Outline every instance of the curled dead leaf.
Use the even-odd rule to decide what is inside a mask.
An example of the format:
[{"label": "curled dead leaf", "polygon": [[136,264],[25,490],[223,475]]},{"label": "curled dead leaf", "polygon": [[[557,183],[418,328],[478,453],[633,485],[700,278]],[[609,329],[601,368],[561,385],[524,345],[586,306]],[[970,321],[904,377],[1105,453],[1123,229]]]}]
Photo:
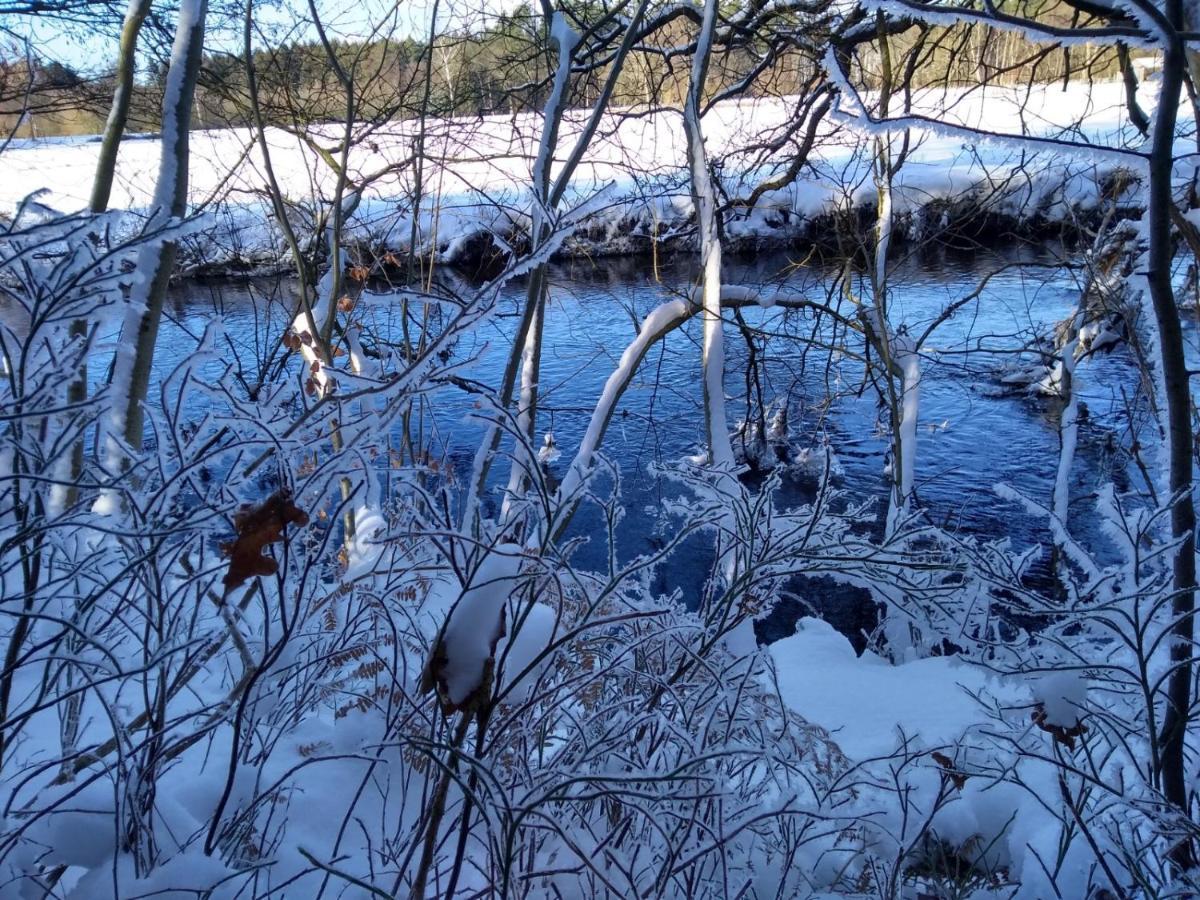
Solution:
[{"label": "curled dead leaf", "polygon": [[1075,748],[1076,738],[1080,737],[1088,730],[1081,719],[1078,719],[1074,725],[1069,727],[1047,722],[1048,715],[1042,703],[1038,703],[1032,713],[1031,718],[1034,724],[1043,731],[1051,735],[1054,741],[1072,750]]},{"label": "curled dead leaf", "polygon": [[309,520],[307,514],[294,505],[289,491],[281,489],[256,506],[245,506],[234,515],[235,540],[221,545],[221,549],[230,559],[229,568],[222,581],[228,590],[240,586],[252,577],[274,574],[278,569],[277,562],[263,553],[267,545],[285,540],[284,531],[288,524],[306,525]]},{"label": "curled dead leaf", "polygon": [[943,777],[952,782],[958,790],[962,790],[968,777],[967,774],[958,769],[953,760],[944,754],[934,750],[930,755],[943,771]]}]

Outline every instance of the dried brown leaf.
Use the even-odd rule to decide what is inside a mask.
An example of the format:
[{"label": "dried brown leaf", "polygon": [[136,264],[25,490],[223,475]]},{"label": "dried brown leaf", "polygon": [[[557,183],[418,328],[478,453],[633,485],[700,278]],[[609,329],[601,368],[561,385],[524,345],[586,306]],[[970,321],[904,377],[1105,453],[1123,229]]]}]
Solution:
[{"label": "dried brown leaf", "polygon": [[235,540],[221,545],[222,550],[230,559],[229,569],[222,580],[227,590],[240,586],[252,577],[274,574],[278,568],[276,561],[263,553],[267,545],[285,540],[284,531],[288,524],[306,525],[309,520],[307,514],[295,506],[288,491],[281,489],[256,506],[246,506],[234,515]]}]

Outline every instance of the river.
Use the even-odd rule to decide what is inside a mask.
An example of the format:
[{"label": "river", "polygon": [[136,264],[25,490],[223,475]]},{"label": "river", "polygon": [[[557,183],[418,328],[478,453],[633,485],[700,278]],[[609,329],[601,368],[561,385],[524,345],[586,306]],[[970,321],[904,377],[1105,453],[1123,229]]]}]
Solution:
[{"label": "river", "polygon": [[[1051,265],[1072,255],[1059,244],[967,251],[911,249],[890,275],[889,316],[917,335],[948,305],[979,290],[979,295],[938,328],[923,349],[916,488],[921,505],[938,525],[980,538],[1006,537],[1017,547],[1047,540],[1044,526],[997,496],[993,486],[1003,482],[1037,500],[1049,503],[1059,451],[1059,401],[1002,386],[994,373],[1035,332],[1048,333],[1078,301],[1080,272]],[[633,321],[686,288],[695,274],[695,261],[677,256],[656,267],[649,260],[624,258],[575,261],[553,266],[543,356],[540,434],[551,429],[563,455],[549,469],[561,476],[585,428],[602,386],[634,332]],[[743,313],[747,326],[768,333],[759,347],[766,401],[787,404],[793,446],[832,448],[840,468],[838,485],[852,497],[876,497],[881,514],[887,499],[887,443],[874,386],[863,384],[860,336],[844,338],[806,314],[753,307]],[[661,524],[663,498],[670,489],[648,471],[650,464],[695,454],[703,437],[697,320],[649,352],[610,429],[602,450],[621,470],[627,515],[619,532],[618,555],[624,559],[650,548]],[[289,286],[284,279],[191,283],[176,287],[160,339],[155,368],[161,373],[183,359],[214,314],[219,314],[249,382],[255,381],[254,361],[277,343],[288,321]],[[1100,485],[1114,480],[1119,490],[1129,487],[1134,469],[1121,447],[1146,430],[1143,414],[1129,410],[1139,380],[1129,352],[1123,349],[1081,362],[1075,377],[1086,411],[1072,478],[1073,514],[1086,521],[1089,502]],[[852,302],[840,285],[843,269],[819,264],[799,265],[784,253],[728,260],[725,281],[808,296],[853,314]],[[448,388],[426,409],[425,432],[456,473],[468,471],[481,434],[473,395]],[[463,374],[486,384],[498,384],[525,286],[514,282],[502,299],[502,313],[454,350],[471,361]],[[659,573],[658,590],[679,590],[685,603],[702,588],[706,546],[694,539]],[[870,616],[845,588],[809,584],[806,592],[828,618],[853,637],[869,624]],[[726,379],[731,425],[745,414],[747,348],[738,327],[726,328]],[[356,310],[368,334],[399,334],[398,303],[383,284],[371,284]],[[571,533],[593,538],[575,556],[584,567],[602,567],[607,551],[596,537],[600,519],[594,510],[578,515]],[[812,497],[812,478],[785,477],[778,502],[786,506]],[[759,627],[764,640],[787,633],[798,611],[788,608]],[[861,273],[851,273],[849,295],[862,297],[870,293]],[[1196,329],[1188,327],[1188,340],[1194,352]],[[499,465],[494,481],[506,476],[507,466]],[[1083,524],[1084,538],[1100,540]]]}]

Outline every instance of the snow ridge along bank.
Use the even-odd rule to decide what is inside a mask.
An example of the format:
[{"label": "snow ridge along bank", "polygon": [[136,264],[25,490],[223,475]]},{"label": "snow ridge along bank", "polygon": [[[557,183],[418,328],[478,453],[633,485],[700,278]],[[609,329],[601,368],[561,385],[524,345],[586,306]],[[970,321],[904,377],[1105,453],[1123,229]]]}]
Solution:
[{"label": "snow ridge along bank", "polygon": [[[915,94],[911,112],[949,123],[950,127],[913,127],[910,151],[894,182],[898,234],[921,239],[969,221],[1001,222],[1019,232],[1073,225],[1110,201],[1133,207],[1140,164],[1140,137],[1128,121],[1121,84],[939,90]],[[350,221],[347,236],[362,261],[379,260],[415,249],[441,263],[470,265],[523,245],[531,213],[530,177],[542,127],[540,114],[428,120],[421,165],[425,195],[415,199],[417,122],[392,122],[358,127],[348,164],[353,187],[363,198]],[[728,209],[724,220],[725,242],[732,251],[819,241],[870,222],[875,200],[870,153],[872,126],[845,113],[847,101],[821,124],[809,161],[795,180],[744,205],[756,186],[781,175],[794,158],[804,130],[796,127],[802,98],[786,97],[720,102],[704,118],[706,141]],[[621,109],[608,112],[569,190],[568,205],[588,204],[588,213],[562,248],[567,256],[647,253],[654,243],[691,247],[693,235],[684,134],[678,110]],[[190,273],[269,269],[288,265],[286,249],[267,195],[263,157],[249,128],[193,132],[189,203],[200,227],[181,247],[180,266]],[[30,191],[47,188],[40,200],[63,213],[85,209],[99,147],[98,138],[16,140],[0,157],[0,211],[9,215]],[[297,134],[272,127],[267,133],[271,159],[298,232],[315,245],[313,221],[334,195],[335,176],[317,151],[340,143],[341,128],[326,124]],[[159,150],[158,139],[148,136],[122,142],[111,206],[148,216]],[[1090,145],[1085,151],[1059,146],[1037,150],[1010,138],[1026,134]],[[574,142],[588,113],[569,112],[560,135],[560,158]],[[1153,84],[1141,99],[1145,108],[1153,108]]]}]

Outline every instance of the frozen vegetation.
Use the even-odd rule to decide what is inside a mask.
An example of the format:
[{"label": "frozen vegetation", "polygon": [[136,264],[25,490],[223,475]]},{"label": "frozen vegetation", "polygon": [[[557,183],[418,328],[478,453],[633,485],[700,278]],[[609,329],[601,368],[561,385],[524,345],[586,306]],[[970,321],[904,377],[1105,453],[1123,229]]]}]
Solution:
[{"label": "frozen vegetation", "polygon": [[[1195,640],[1194,333],[1181,313],[1198,282],[1195,74],[1200,74],[1200,9],[1179,2],[1067,0],[1048,6],[924,2],[548,4],[501,21],[503,63],[538,60],[518,113],[462,118],[432,104],[434,78],[457,90],[448,51],[474,27],[431,18],[403,105],[381,114],[367,48],[395,54],[386,15],[351,42],[313,4],[237,10],[186,0],[168,10],[175,34],[162,65],[161,137],[124,135],[119,81],[103,139],[11,138],[0,157],[0,898],[832,898],[1168,898],[1200,893],[1200,732]],[[923,503],[931,373],[982,347],[1003,365],[961,370],[997,391],[1015,389],[1051,423],[1058,452],[1027,464],[1052,474],[1042,495],[997,482],[989,492],[1037,526],[1038,542],[968,532]],[[546,323],[557,315],[552,259],[644,253],[649,286],[666,252],[696,256],[696,277],[643,312],[613,302],[611,316],[631,325],[570,440],[547,405]],[[1026,323],[953,337],[949,326],[978,313],[994,271],[924,322],[906,320],[897,258],[937,242],[998,240],[1064,234],[1051,255],[1012,257],[1029,287]],[[665,348],[687,356],[696,405],[695,452],[641,460],[662,490],[628,493],[604,442],[632,385],[660,380]],[[173,275],[270,269],[248,338],[216,311],[169,362],[156,353]],[[322,63],[316,82],[344,103],[344,122],[287,120],[272,104],[270,20],[293,13]],[[888,458],[875,495],[854,490],[838,461],[862,437],[826,427],[831,408],[867,396]],[[767,289],[731,282],[732,252],[817,245],[833,257],[818,287],[784,273]],[[189,130],[194,103],[229,58],[225,92],[244,104],[242,129]],[[1046,271],[1069,275],[1073,308],[1051,333],[1029,336]],[[1085,394],[1103,377],[1122,408],[1103,434],[1107,464],[1080,473],[1085,446],[1101,442]],[[434,411],[469,404],[467,454],[445,452]],[[619,104],[622,75],[640,66],[674,102]],[[857,596],[874,624],[840,633],[821,615]],[[780,391],[768,374],[780,356],[822,373]],[[795,624],[781,640],[759,645],[754,624],[790,608]],[[119,22],[125,44],[150,53],[137,0]],[[625,553],[633,505],[654,507],[654,531]],[[477,262],[484,247],[499,252],[471,279],[448,264]],[[805,91],[772,90],[793,65]],[[31,73],[16,126],[42,90]],[[12,17],[49,14],[17,0]]]}]

